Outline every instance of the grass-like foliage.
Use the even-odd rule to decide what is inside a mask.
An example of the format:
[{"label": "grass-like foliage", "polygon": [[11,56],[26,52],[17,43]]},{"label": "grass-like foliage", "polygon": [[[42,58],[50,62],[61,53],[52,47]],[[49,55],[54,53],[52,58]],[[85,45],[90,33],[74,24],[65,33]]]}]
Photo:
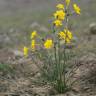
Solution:
[{"label": "grass-like foliage", "polygon": [[5,73],[9,73],[7,72],[11,73],[12,72],[13,74],[13,69],[11,68],[12,67],[7,64],[1,64],[0,62],[0,71],[4,72]]},{"label": "grass-like foliage", "polygon": [[[24,47],[24,55],[26,56],[30,56],[32,57],[32,61],[34,61],[36,65],[40,68],[42,76],[44,76],[45,80],[55,88],[59,93],[63,93],[70,89],[72,85],[74,82],[75,81],[71,79],[76,68],[74,65],[70,64],[71,58],[74,57],[74,54],[72,54],[71,43],[72,45],[73,35],[69,27],[69,23],[71,18],[74,14],[79,15],[80,15],[80,10],[79,6],[75,3],[72,4],[71,0],[65,0],[63,3],[57,4],[56,9],[57,7],[57,11],[54,14],[53,12],[52,24],[49,25],[52,25],[52,30],[50,31],[50,35],[45,37],[46,38],[42,38],[41,35],[38,34],[37,31],[33,31],[31,35],[31,47]],[[72,10],[73,7],[73,12]]]}]

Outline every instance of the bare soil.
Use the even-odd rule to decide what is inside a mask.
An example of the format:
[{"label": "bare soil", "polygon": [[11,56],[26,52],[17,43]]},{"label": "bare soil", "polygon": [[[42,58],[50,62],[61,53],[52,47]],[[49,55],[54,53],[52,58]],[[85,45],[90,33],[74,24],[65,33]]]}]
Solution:
[{"label": "bare soil", "polygon": [[[45,83],[46,84],[43,84],[39,83],[40,79],[39,80],[40,75],[38,67],[33,63],[32,62],[30,58],[26,58],[22,57],[17,58],[12,52],[4,49],[5,50],[0,50],[0,62],[3,63],[10,64],[11,68],[15,71],[12,73],[8,72],[0,71],[0,96],[96,96],[96,73],[92,76],[91,71],[92,73],[96,69],[92,69],[92,68],[96,68],[96,54],[90,54],[90,53],[86,56],[79,58],[80,60],[80,66],[78,70],[76,70],[75,75],[75,76],[80,77],[80,78],[77,83],[74,84],[73,89],[65,94],[58,94],[52,87]],[[95,79],[91,79],[94,77]]]}]

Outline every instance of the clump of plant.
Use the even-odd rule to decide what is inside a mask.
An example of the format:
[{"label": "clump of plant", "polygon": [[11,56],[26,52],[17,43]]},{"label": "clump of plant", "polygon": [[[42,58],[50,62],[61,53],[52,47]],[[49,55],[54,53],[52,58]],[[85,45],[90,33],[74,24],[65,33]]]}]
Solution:
[{"label": "clump of plant", "polygon": [[[57,8],[56,12],[53,13],[53,19],[51,26],[52,24],[52,32],[51,29],[49,35],[44,38],[41,37],[40,34],[37,33],[37,31],[33,31],[31,34],[31,47],[24,47],[24,55],[32,57],[32,61],[36,62],[35,63],[40,69],[42,75],[48,83],[52,85],[59,93],[63,93],[70,89],[74,81],[69,78],[73,75],[72,72],[74,71],[74,67],[71,66],[72,64],[69,65],[69,63],[71,59],[72,56],[73,58],[73,54],[69,53],[71,52],[71,49],[67,47],[72,45],[71,44],[73,39],[73,35],[69,27],[69,24],[71,16],[75,14],[80,15],[81,10],[80,10],[79,6],[75,3],[72,3],[71,0],[65,0],[64,2],[57,5],[56,8]],[[43,64],[38,64],[38,63],[42,63]],[[70,70],[68,69],[73,68]],[[73,12],[72,10],[73,7]]]},{"label": "clump of plant", "polygon": [[7,64],[1,64],[0,62],[0,71],[6,73],[13,73],[14,72],[12,68],[10,68],[12,67]]}]

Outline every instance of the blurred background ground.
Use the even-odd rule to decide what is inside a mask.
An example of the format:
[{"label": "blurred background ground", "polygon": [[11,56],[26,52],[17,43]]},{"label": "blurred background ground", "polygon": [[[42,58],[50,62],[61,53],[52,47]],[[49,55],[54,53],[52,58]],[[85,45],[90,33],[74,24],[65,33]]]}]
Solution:
[{"label": "blurred background ground", "polygon": [[[14,73],[10,68],[10,66],[5,66],[3,72],[1,69],[3,69],[1,65],[0,66],[0,75],[1,80],[0,81],[0,90],[1,94],[0,96],[4,96],[3,95],[4,92],[6,92],[10,95],[4,95],[8,96],[48,96],[46,95],[39,95],[43,92],[42,91],[46,90],[48,86],[43,86],[44,87],[42,90],[42,86],[36,87],[32,86],[35,85],[30,86],[31,82],[34,78],[33,77],[38,75],[38,70],[34,70],[33,66],[37,67],[33,64],[30,65],[30,61],[29,59],[24,61],[23,56],[22,50],[24,45],[28,45],[29,41],[29,37],[31,33],[32,30],[38,30],[39,33],[43,36],[50,32],[51,25],[50,24],[50,20],[55,9],[56,4],[61,0],[54,0],[0,0],[0,64],[7,64],[7,63],[11,65],[12,69],[16,68],[15,69],[16,73],[16,77],[13,76],[15,75],[10,73]],[[91,74],[92,73],[88,71],[90,67],[90,65],[92,69],[96,64],[96,15],[96,11],[95,13],[96,5],[96,0],[73,0],[73,2],[77,2],[81,8],[81,16],[76,16],[74,19],[73,16],[70,24],[72,28],[73,33],[78,43],[77,47],[78,46],[76,50],[77,54],[82,54],[80,58],[79,58],[82,65],[80,70],[76,72],[79,73],[77,74],[84,72],[83,76],[85,74],[84,70],[89,72],[88,74],[89,78],[91,78],[89,74]],[[73,93],[67,93],[70,94],[65,96],[69,96],[96,96],[96,95],[95,91],[96,87],[92,87],[96,82],[96,78],[95,79],[94,84],[91,84],[92,86],[90,89],[89,85],[85,87],[88,87],[83,90],[84,92],[85,89],[85,93],[80,93],[81,91],[76,87],[79,91],[75,92],[75,94]],[[38,95],[38,91],[36,95],[34,91],[39,90],[40,88],[42,92]],[[30,81],[30,79],[26,79],[26,75],[27,77],[32,77]],[[12,95],[11,92],[16,93],[17,95]],[[17,76],[18,73],[21,76]],[[22,92],[19,90],[23,89]],[[18,95],[19,94],[24,94],[22,95]],[[94,76],[96,77],[96,76],[96,73]],[[42,93],[47,94],[48,90],[47,91],[47,93]],[[34,93],[35,95],[31,95]],[[4,77],[6,78],[1,78],[2,77]],[[94,82],[93,81],[89,81],[92,82]],[[83,87],[82,90],[84,86],[80,86]],[[60,95],[58,95],[58,96],[62,96]],[[19,68],[18,66],[19,63]],[[22,66],[23,63],[23,68]],[[35,73],[33,72],[36,71]],[[18,92],[20,91],[21,93]],[[72,94],[74,95],[69,95]],[[64,96],[66,95],[62,95],[63,96]]]},{"label": "blurred background ground", "polygon": [[[50,21],[49,21],[52,16],[52,12],[56,11],[55,10],[55,6],[58,0],[24,0],[0,0],[0,44],[1,48],[4,44],[4,46],[16,46],[20,43],[23,44],[27,42],[28,41],[27,37],[33,29],[37,29],[38,25],[40,28],[41,35],[46,34],[47,31],[50,31]],[[71,21],[71,25],[73,29],[73,33],[77,35],[76,36],[80,37],[85,36],[84,32],[88,29],[90,24],[96,22],[96,14],[95,10],[96,6],[96,1],[94,0],[82,0],[78,1],[74,0],[73,1],[78,3],[81,8],[82,12],[81,16],[80,17],[78,16],[72,19]],[[45,30],[46,32],[44,32]]]}]

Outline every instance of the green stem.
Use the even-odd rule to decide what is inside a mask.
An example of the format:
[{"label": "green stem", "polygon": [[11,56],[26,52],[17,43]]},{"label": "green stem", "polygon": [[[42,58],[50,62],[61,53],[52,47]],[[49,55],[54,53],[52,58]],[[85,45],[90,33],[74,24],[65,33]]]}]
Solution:
[{"label": "green stem", "polygon": [[59,75],[60,85],[59,88],[60,86],[60,91],[62,91],[62,71],[61,66],[61,62],[60,49],[60,41],[58,39],[58,68],[59,66],[58,70],[59,68],[59,74],[58,72]]},{"label": "green stem", "polygon": [[[67,41],[66,43],[67,33],[64,34],[66,34],[65,38],[65,42],[64,53],[64,57],[63,61],[64,59],[63,69],[64,79],[63,77],[64,83],[65,89],[67,87],[66,80],[66,58],[67,60],[66,55],[66,45]],[[68,16],[66,15],[65,20],[66,24],[65,28],[67,29],[68,27]],[[67,15],[68,9],[67,7],[65,11],[66,11],[66,13]]]},{"label": "green stem", "polygon": [[64,49],[64,66],[63,64],[64,71],[63,69],[64,75],[64,86],[66,86],[66,76],[65,78],[66,74],[66,69],[65,71],[66,67],[66,60],[65,62],[66,58],[66,49]]},{"label": "green stem", "polygon": [[[59,55],[57,54],[57,42],[54,42],[54,58],[55,58],[55,65],[57,66],[55,68],[56,68],[54,74],[57,76],[55,77],[56,80],[58,79],[58,76],[59,76],[58,72],[60,71],[58,70],[58,57],[57,56]],[[53,34],[55,34],[56,31],[55,30],[53,25]],[[55,37],[56,38],[56,37]],[[58,81],[57,82],[58,82]]]},{"label": "green stem", "polygon": [[56,43],[54,46],[54,55],[55,59],[56,69],[57,72],[55,72],[57,75],[57,79],[58,77],[58,65],[57,61],[58,63],[57,56],[57,52]]}]

